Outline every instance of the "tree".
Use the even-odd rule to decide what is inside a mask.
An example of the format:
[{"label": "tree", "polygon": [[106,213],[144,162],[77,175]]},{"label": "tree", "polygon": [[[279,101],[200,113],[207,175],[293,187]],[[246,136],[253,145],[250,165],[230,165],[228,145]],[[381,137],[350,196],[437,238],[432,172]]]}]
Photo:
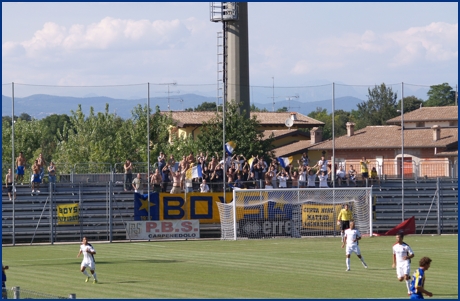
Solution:
[{"label": "tree", "polygon": [[455,101],[456,93],[448,83],[442,83],[444,84],[430,86],[430,90],[427,93],[427,94],[429,98],[428,99],[424,104],[424,105],[429,107],[438,106],[446,106],[455,105]]},{"label": "tree", "polygon": [[288,112],[288,108],[287,107],[284,107],[277,109],[276,112]]},{"label": "tree", "polygon": [[[403,112],[406,113],[413,111],[420,108],[420,105],[423,104],[423,100],[415,97],[416,96],[407,96],[409,97],[404,97],[404,105]],[[401,108],[401,100],[399,100],[397,106],[397,108]]]},{"label": "tree", "polygon": [[397,93],[393,92],[391,87],[387,87],[383,82],[380,86],[376,86],[372,89],[368,88],[368,100],[357,105],[358,108],[356,114],[356,128],[360,129],[370,125],[384,125],[386,121],[398,115],[396,106],[397,102]]},{"label": "tree", "polygon": [[215,111],[217,110],[217,106],[215,102],[203,102],[203,103],[199,105],[194,109],[189,108],[184,111]]},{"label": "tree", "polygon": [[20,114],[19,118],[25,121],[31,121],[32,119],[32,117],[28,114],[23,112],[23,113]]},{"label": "tree", "polygon": [[[262,132],[259,131],[260,123],[255,115],[249,119],[245,118],[243,113],[238,113],[239,104],[230,103],[226,106],[225,125],[225,142],[233,141],[237,144],[235,152],[245,155],[248,159],[252,155],[256,156],[270,158],[274,157],[271,144],[273,141],[273,137],[264,137]],[[218,152],[220,155],[223,149],[222,132],[222,114],[216,112],[216,116],[209,121],[203,123],[202,129],[201,133],[197,136],[197,142],[201,150],[206,150],[210,153]]]},{"label": "tree", "polygon": [[261,109],[257,107],[253,104],[251,104],[250,109],[251,112],[267,112],[269,111],[265,108]]},{"label": "tree", "polygon": [[[307,115],[310,117],[316,119],[325,123],[323,130],[323,140],[332,138],[332,113],[327,115],[327,109],[323,109],[320,107],[314,111]],[[351,113],[341,110],[336,110],[334,113],[334,136],[337,137],[346,134],[346,123],[353,120]]]}]

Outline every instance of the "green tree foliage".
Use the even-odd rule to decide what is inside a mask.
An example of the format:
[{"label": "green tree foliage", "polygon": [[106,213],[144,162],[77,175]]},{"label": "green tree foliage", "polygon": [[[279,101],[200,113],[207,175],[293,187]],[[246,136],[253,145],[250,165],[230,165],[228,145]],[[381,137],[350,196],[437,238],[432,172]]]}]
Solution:
[{"label": "green tree foliage", "polygon": [[[332,113],[330,114],[327,113],[327,109],[317,108],[316,107],[316,111],[310,113],[308,116],[317,120],[324,122],[325,124],[323,128],[323,140],[332,138]],[[334,133],[335,137],[341,136],[346,134],[346,123],[353,120],[351,113],[341,110],[336,110],[334,113]]]},{"label": "green tree foliage", "polygon": [[[420,105],[423,104],[423,100],[415,97],[416,96],[407,96],[409,97],[404,97],[404,103],[403,101],[404,108],[403,112],[406,113],[413,111],[420,108]],[[397,105],[397,109],[399,109],[401,106],[401,100],[399,100]]]},{"label": "green tree foliage", "polygon": [[[14,151],[15,153],[14,157],[16,158],[22,150],[27,161],[27,165],[29,168],[41,150],[40,146],[41,144],[41,124],[39,120],[26,121],[18,118],[14,124],[14,135],[15,147]],[[2,119],[2,162],[5,163],[10,164],[12,159],[12,145],[11,141],[12,129],[10,121],[11,119]]]},{"label": "green tree foliage", "polygon": [[277,109],[276,112],[288,112],[288,108],[287,107],[284,107]]},{"label": "green tree foliage", "polygon": [[29,114],[25,113],[21,113],[19,117],[21,119],[25,121],[31,121],[32,119],[32,118]]},{"label": "green tree foliage", "polygon": [[57,150],[57,160],[72,164],[84,162],[94,162],[114,164],[124,162],[127,158],[134,162],[147,162],[147,117],[150,116],[149,128],[150,138],[151,164],[156,151],[157,153],[168,144],[168,140],[169,134],[168,129],[172,122],[170,117],[160,113],[158,105],[155,114],[150,114],[147,110],[147,105],[142,106],[139,104],[132,111],[132,119],[124,120],[114,114],[109,114],[109,105],[106,103],[106,108],[104,113],[95,114],[91,106],[88,118],[82,113],[81,104],[76,112],[72,111],[72,115],[70,118],[70,127],[65,126],[63,134],[59,135]]},{"label": "green tree foliage", "polygon": [[203,102],[203,103],[199,105],[194,109],[190,108],[184,110],[186,111],[215,111],[217,110],[217,106],[215,102]]},{"label": "green tree foliage", "polygon": [[[271,144],[273,141],[273,137],[264,137],[262,132],[259,131],[260,123],[255,116],[249,119],[245,118],[243,114],[238,114],[238,104],[229,104],[226,106],[225,125],[225,142],[234,141],[236,145],[235,153],[242,154],[248,158],[252,155],[262,157],[271,158],[274,156],[271,150]],[[222,137],[222,129],[223,125],[222,114],[216,113],[216,116],[208,122],[204,122],[201,133],[197,137],[196,142],[201,150],[207,150],[211,153],[218,152],[221,157],[223,152]]]},{"label": "green tree foliage", "polygon": [[257,107],[253,104],[251,104],[250,109],[251,112],[267,112],[269,111],[265,108],[261,109]]},{"label": "green tree foliage", "polygon": [[358,109],[354,115],[356,118],[356,128],[360,129],[370,125],[385,125],[387,120],[391,119],[397,115],[397,93],[393,92],[391,87],[387,87],[383,82],[380,86],[376,86],[372,89],[368,88],[368,100],[357,105]]},{"label": "green tree foliage", "polygon": [[432,107],[435,106],[446,106],[455,105],[455,93],[456,93],[448,83],[442,83],[444,84],[430,86],[430,90],[427,93],[427,94],[429,98],[428,99],[424,104],[424,106]]}]

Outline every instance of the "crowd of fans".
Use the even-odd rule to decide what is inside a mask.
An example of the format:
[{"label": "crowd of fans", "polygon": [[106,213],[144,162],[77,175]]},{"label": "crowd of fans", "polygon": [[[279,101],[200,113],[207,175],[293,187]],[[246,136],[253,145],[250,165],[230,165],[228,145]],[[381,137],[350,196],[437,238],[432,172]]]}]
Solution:
[{"label": "crowd of fans", "polygon": [[[331,176],[332,171],[331,164],[323,156],[315,164],[311,164],[306,152],[303,153],[300,159],[285,166],[276,159],[268,161],[258,156],[252,156],[248,159],[243,154],[225,155],[225,158],[220,158],[217,152],[210,156],[208,152],[201,152],[195,156],[192,152],[188,155],[183,155],[181,160],[176,161],[173,155],[168,156],[161,151],[157,161],[157,167],[148,178],[154,191],[161,192],[179,193],[183,191],[190,192],[194,191],[207,192],[215,192],[230,191],[234,188],[245,189],[300,188],[315,187],[326,188],[332,186],[332,181],[337,181],[337,186],[348,185],[357,185],[357,173],[352,164],[347,173],[342,165],[335,168],[335,176]],[[137,179],[132,180],[132,164],[128,159],[124,165],[125,173],[125,191],[133,189],[137,191],[141,185]],[[368,172],[367,166],[370,162],[363,158],[360,162],[364,186],[368,184]],[[186,176],[188,169],[200,166],[201,176],[192,178]],[[371,179],[377,179],[375,167],[371,173]],[[225,174],[225,186],[224,183],[224,172]],[[171,190],[167,191],[170,186]]]},{"label": "crowd of fans", "polygon": [[[332,182],[336,181],[336,186],[348,185],[357,185],[357,173],[352,164],[346,172],[343,165],[335,166],[335,176],[331,176],[332,171],[331,164],[323,157],[312,165],[305,151],[300,159],[285,166],[275,158],[270,161],[258,156],[252,156],[248,159],[243,154],[225,155],[225,158],[220,158],[217,152],[210,156],[208,152],[200,152],[197,156],[192,153],[182,156],[182,160],[176,160],[173,155],[168,156],[160,151],[155,169],[145,180],[139,174],[133,179],[133,163],[128,159],[124,164],[124,191],[130,191],[141,192],[148,180],[154,191],[175,193],[196,191],[207,192],[215,192],[230,191],[234,188],[244,189],[299,188],[315,187],[326,188],[332,186]],[[31,179],[32,195],[40,193],[40,185],[43,181],[46,170],[52,188],[56,180],[56,165],[52,162],[47,163],[43,155],[39,154],[31,168]],[[370,162],[363,157],[360,162],[360,166],[363,186],[367,186],[370,180],[372,186],[374,181],[380,183],[375,167],[369,172],[367,167]],[[26,166],[26,160],[21,151],[15,162],[16,166],[16,183],[23,185]],[[13,176],[10,169],[5,179],[5,184],[10,200],[15,197],[15,193],[12,189],[12,182]],[[201,176],[192,178],[186,177],[187,169],[200,166]]]}]

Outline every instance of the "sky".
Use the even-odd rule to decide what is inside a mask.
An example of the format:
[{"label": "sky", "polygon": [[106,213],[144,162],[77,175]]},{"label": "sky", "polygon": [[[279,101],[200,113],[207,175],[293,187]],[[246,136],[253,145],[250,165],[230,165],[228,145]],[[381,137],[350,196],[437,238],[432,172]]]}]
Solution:
[{"label": "sky", "polygon": [[[204,95],[215,95],[217,78],[217,33],[222,30],[222,23],[210,22],[210,2],[160,2],[112,3],[2,2],[2,93],[10,96],[12,81],[18,96],[44,93],[56,95],[63,92],[79,94],[82,89],[47,87],[42,86],[121,86],[109,88],[89,88],[80,93],[125,97],[143,96],[146,82],[152,83],[154,93],[200,93]],[[455,88],[458,82],[458,2],[387,2],[383,3],[363,2],[308,3],[296,2],[249,2],[248,7],[250,86],[262,89],[321,85],[334,82],[354,86],[409,83],[415,86],[429,86],[446,82]]]}]

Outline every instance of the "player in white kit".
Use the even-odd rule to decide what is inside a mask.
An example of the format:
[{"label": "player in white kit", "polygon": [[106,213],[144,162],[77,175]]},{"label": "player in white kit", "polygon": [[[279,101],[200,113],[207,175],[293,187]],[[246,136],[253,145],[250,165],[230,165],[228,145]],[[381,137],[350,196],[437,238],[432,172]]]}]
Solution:
[{"label": "player in white kit", "polygon": [[96,252],[92,245],[88,242],[86,237],[83,237],[82,242],[80,246],[80,250],[77,256],[77,259],[82,253],[83,255],[83,259],[81,263],[81,271],[86,277],[86,278],[85,282],[89,282],[91,276],[87,273],[86,268],[89,268],[92,275],[94,279],[93,284],[95,284],[98,282],[96,273],[95,272],[95,261],[94,256]]},{"label": "player in white kit", "polygon": [[405,279],[408,295],[411,295],[410,288],[411,277],[410,276],[410,264],[411,260],[409,260],[415,256],[410,246],[403,241],[404,235],[401,231],[400,233],[396,234],[396,242],[393,246],[393,261],[392,268],[396,267],[396,271],[398,279],[401,283]]},{"label": "player in white kit", "polygon": [[344,233],[344,239],[342,245],[343,249],[346,243],[346,265],[347,267],[346,271],[350,271],[350,256],[352,252],[356,253],[358,257],[361,261],[365,269],[366,268],[368,267],[364,261],[363,257],[361,255],[360,249],[358,245],[358,240],[362,239],[361,238],[361,235],[359,231],[360,230],[355,229],[354,221],[350,221],[350,228],[346,229]]}]

